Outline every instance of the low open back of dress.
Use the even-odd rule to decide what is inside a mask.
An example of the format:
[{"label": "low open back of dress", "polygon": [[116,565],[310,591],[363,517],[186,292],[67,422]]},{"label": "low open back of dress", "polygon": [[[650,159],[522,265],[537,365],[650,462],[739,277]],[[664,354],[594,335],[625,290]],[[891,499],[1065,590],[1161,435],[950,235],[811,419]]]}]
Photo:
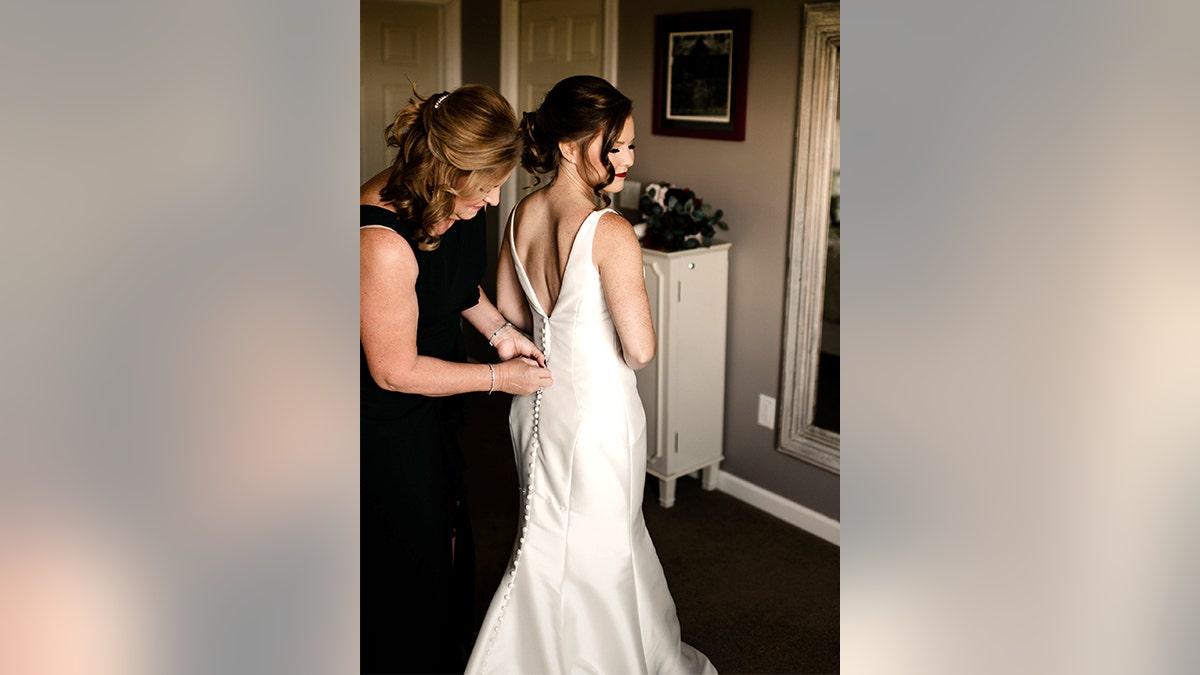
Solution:
[{"label": "low open back of dress", "polygon": [[[520,271],[519,275],[530,282],[527,290],[529,305],[544,316],[552,315],[562,290],[562,286],[586,223],[580,224],[571,238],[571,243],[565,253],[556,246],[556,242],[548,242],[553,248],[554,258],[545,262],[560,262],[553,278],[557,285],[551,284],[550,265],[545,265],[545,269],[538,269],[539,265],[536,260],[532,268],[526,267],[518,250],[516,242],[516,207],[511,212],[508,227],[509,236],[508,241],[515,268]],[[592,212],[601,215],[611,209]],[[539,280],[547,282],[543,285],[536,282]],[[589,262],[591,257],[591,249],[589,245]]]}]

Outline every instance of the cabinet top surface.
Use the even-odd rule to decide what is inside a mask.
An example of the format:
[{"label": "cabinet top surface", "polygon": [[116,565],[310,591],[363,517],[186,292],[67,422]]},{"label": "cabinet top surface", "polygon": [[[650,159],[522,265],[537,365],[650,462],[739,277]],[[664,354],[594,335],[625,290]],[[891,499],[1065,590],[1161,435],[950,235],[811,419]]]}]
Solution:
[{"label": "cabinet top surface", "polygon": [[731,242],[716,240],[714,239],[710,247],[701,247],[670,252],[666,252],[654,249],[642,248],[643,256],[670,257],[679,257],[691,255],[703,255],[703,254],[724,252],[731,247]]}]

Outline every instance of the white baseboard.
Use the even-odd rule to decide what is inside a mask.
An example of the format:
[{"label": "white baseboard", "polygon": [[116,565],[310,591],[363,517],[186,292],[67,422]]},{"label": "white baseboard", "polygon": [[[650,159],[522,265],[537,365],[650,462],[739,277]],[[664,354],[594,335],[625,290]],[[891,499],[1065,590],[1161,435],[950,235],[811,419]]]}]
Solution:
[{"label": "white baseboard", "polygon": [[840,522],[731,474],[720,470],[717,489],[840,547]]}]

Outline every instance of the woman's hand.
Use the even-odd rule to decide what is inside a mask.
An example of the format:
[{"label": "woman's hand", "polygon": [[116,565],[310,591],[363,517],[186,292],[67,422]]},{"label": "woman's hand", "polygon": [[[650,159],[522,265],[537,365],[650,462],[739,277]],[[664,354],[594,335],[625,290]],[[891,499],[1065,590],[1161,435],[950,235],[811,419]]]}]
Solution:
[{"label": "woman's hand", "polygon": [[501,359],[505,361],[518,357],[524,357],[535,360],[540,366],[545,366],[545,357],[532,341],[511,324],[507,324],[492,337],[490,343],[497,351]]},{"label": "woman's hand", "polygon": [[495,390],[520,396],[526,396],[552,385],[553,377],[549,369],[539,365],[537,361],[524,357],[518,357],[494,365],[496,381]]}]

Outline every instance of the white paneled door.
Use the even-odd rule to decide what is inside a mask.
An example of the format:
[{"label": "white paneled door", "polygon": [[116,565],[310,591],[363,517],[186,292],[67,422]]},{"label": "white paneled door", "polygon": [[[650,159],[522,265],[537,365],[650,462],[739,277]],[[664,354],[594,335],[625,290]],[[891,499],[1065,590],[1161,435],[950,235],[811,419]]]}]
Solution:
[{"label": "white paneled door", "polygon": [[423,96],[443,91],[446,87],[443,79],[442,8],[437,5],[421,3],[365,2],[361,4],[361,40],[360,164],[362,182],[386,168],[393,156],[384,142],[384,130],[412,95],[411,80]]},{"label": "white paneled door", "polygon": [[[602,0],[521,0],[520,5],[519,92],[517,104],[519,111],[532,111],[540,104],[546,92],[557,82],[572,75],[587,74],[604,77],[604,6]],[[530,181],[522,174],[520,186],[525,187]]]}]

